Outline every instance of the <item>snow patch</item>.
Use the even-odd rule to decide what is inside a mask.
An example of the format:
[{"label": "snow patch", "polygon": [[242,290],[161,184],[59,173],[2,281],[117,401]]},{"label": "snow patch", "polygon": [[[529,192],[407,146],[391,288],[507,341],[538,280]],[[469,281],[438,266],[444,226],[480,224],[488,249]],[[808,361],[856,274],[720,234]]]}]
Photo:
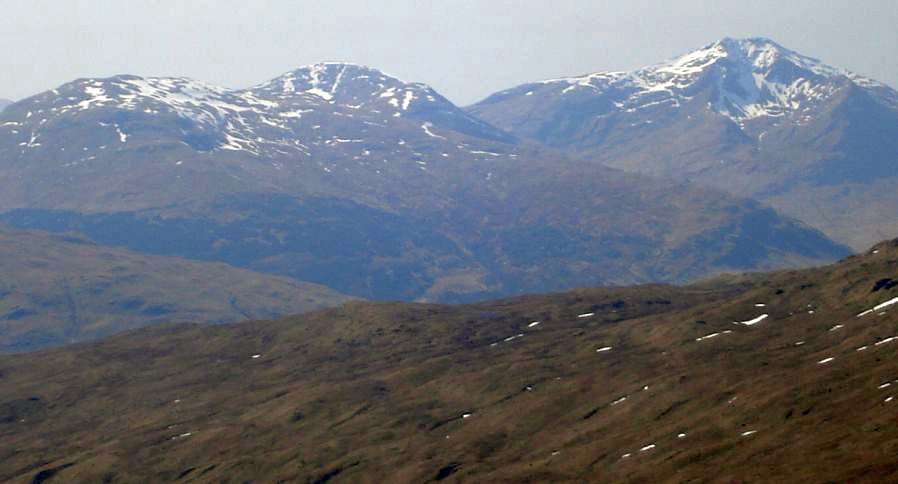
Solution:
[{"label": "snow patch", "polygon": [[763,314],[751,320],[740,322],[734,322],[733,324],[748,326],[751,326],[756,324],[768,318],[770,316],[767,314]]},{"label": "snow patch", "polygon": [[892,299],[882,303],[876,306],[857,315],[857,317],[862,317],[874,312],[876,312],[896,304],[898,304],[898,297]]},{"label": "snow patch", "polygon": [[426,122],[425,123],[421,125],[422,130],[430,137],[440,139],[447,139],[444,137],[436,134],[431,131],[432,123]]}]

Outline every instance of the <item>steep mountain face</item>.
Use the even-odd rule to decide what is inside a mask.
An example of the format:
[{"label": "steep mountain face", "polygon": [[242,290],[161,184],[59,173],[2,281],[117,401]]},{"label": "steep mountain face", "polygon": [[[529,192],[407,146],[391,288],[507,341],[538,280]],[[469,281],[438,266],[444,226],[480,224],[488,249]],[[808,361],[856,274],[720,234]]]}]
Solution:
[{"label": "steep mountain face", "polygon": [[321,286],[235,268],[221,264],[145,255],[101,246],[79,237],[0,228],[0,272],[6,275],[0,282],[0,353],[33,350],[46,347],[95,339],[126,330],[163,322],[182,321],[201,321],[216,323],[281,316],[339,305],[351,299]]},{"label": "steep mountain face", "polygon": [[283,320],[220,326],[183,325],[150,328],[93,343],[0,360],[0,480],[15,482],[155,482],[185,479],[200,482],[433,482],[891,482],[898,479],[894,458],[898,429],[894,424],[898,370],[894,355],[898,317],[898,239],[825,268],[724,278],[686,287],[654,286],[594,289],[461,306],[385,303],[352,303],[336,309]]},{"label": "steep mountain face", "polygon": [[327,285],[341,292],[367,298],[455,301],[598,284],[685,280],[706,273],[813,263],[836,258],[848,252],[822,235],[755,203],[683,183],[675,184],[566,158],[517,139],[465,113],[425,85],[400,81],[373,69],[345,64],[321,64],[302,68],[251,89],[229,90],[186,79],[118,77],[79,80],[17,103],[0,114],[0,184],[0,219],[16,227],[85,232],[92,240],[151,253],[220,261]]},{"label": "steep mountain face", "polygon": [[893,215],[898,207],[898,196],[891,189],[898,174],[898,92],[883,84],[825,64],[785,48],[767,39],[725,39],[673,60],[631,72],[610,72],[527,84],[492,95],[468,111],[510,132],[587,158],[630,171],[701,182],[743,196],[752,196],[808,223],[858,250],[881,238],[898,235],[898,228]]}]

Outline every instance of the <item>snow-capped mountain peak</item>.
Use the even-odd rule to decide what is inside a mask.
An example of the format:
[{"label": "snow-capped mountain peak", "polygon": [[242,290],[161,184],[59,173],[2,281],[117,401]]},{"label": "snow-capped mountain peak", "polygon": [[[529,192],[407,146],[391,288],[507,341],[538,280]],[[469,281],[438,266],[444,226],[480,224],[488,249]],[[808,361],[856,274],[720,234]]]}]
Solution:
[{"label": "snow-capped mountain peak", "polygon": [[388,85],[407,84],[403,81],[376,69],[361,65],[343,62],[325,62],[302,66],[265,83],[258,87],[273,90],[279,89],[285,94],[290,94],[306,92],[330,101],[339,92],[344,78],[349,82],[358,85],[360,80],[367,84],[376,85],[383,88]]},{"label": "snow-capped mountain peak", "polygon": [[769,39],[759,37],[744,39],[725,38],[669,61],[664,62],[655,66],[655,70],[665,70],[670,72],[689,73],[699,71],[723,59],[729,59],[735,62],[750,64],[753,70],[762,71],[771,69],[777,62],[788,61],[795,65],[822,75],[831,75],[836,74],[838,70],[824,65],[818,60],[800,54],[790,50]]},{"label": "snow-capped mountain peak", "polygon": [[741,124],[757,118],[799,115],[817,101],[832,95],[848,83],[881,92],[884,102],[898,106],[898,99],[892,90],[874,80],[826,64],[788,49],[769,39],[763,38],[732,39],[725,38],[665,62],[628,72],[601,72],[575,77],[549,80],[500,93],[499,97],[525,90],[528,97],[538,90],[547,89],[561,96],[606,96],[615,107],[628,113],[663,105],[678,107],[711,87],[708,108]]},{"label": "snow-capped mountain peak", "polygon": [[289,98],[302,95],[315,97],[324,102],[357,109],[362,107],[382,109],[395,117],[399,117],[421,105],[440,105],[451,104],[427,85],[419,83],[409,83],[376,69],[356,64],[336,62],[328,62],[303,66],[256,87],[251,90],[269,98]]}]

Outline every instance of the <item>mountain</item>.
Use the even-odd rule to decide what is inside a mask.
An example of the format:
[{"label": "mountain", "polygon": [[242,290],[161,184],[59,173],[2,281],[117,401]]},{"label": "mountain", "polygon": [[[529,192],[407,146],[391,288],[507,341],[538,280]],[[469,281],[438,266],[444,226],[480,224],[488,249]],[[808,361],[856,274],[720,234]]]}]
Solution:
[{"label": "mountain", "polygon": [[[401,81],[369,68],[345,64],[323,64],[304,67],[252,89],[229,90],[190,79],[119,76],[107,79],[81,79],[15,104],[3,113],[0,131],[0,150],[10,160],[4,170],[31,181],[0,197],[0,207],[73,209],[88,212],[135,210],[208,201],[233,192],[303,193],[308,196],[349,196],[368,203],[391,206],[422,203],[420,185],[444,172],[473,171],[487,173],[484,168],[466,166],[515,156],[512,145],[495,146],[495,140],[508,141],[510,136],[473,118],[424,85]],[[383,200],[383,192],[396,183],[403,183],[408,194],[397,200]],[[73,183],[91,188],[88,192],[61,189],[60,185]],[[435,195],[446,196],[444,188]]]},{"label": "mountain", "polygon": [[727,277],[692,285],[589,289],[461,306],[362,302],[294,318],[221,326],[171,325],[146,328],[89,344],[0,359],[0,479],[11,482],[157,482],[161,481],[424,482],[675,482],[891,482],[898,479],[894,458],[898,429],[893,423],[897,369],[893,356],[898,320],[898,243],[896,239],[825,268]]},{"label": "mountain", "polygon": [[732,39],[727,38],[672,60],[631,72],[604,72],[527,84],[494,94],[467,111],[518,136],[567,150],[574,155],[630,171],[697,182],[760,200],[819,229],[836,240],[860,250],[879,239],[898,235],[894,214],[898,206],[898,196],[892,188],[898,176],[898,92],[882,83],[830,66],[762,38]]},{"label": "mountain", "polygon": [[0,111],[1,111],[7,107],[8,105],[12,104],[12,101],[6,99],[0,98]]},{"label": "mountain", "polygon": [[248,319],[269,318],[338,305],[350,299],[321,286],[235,268],[219,263],[197,262],[165,257],[143,255],[119,249],[103,247],[81,237],[4,229],[0,227],[0,272],[6,275],[0,283],[0,353],[33,350],[46,347],[101,338],[117,332],[162,322],[181,321],[231,322]]},{"label": "mountain", "polygon": [[79,232],[100,243],[153,254],[216,261],[322,284],[346,294],[371,299],[462,301],[599,284],[680,281],[712,273],[818,263],[844,256],[849,250],[813,230],[758,203],[688,184],[631,174],[567,157],[514,137],[471,116],[423,84],[404,82],[369,67],[335,63],[306,66],[250,89],[228,90],[189,79],[118,76],[106,79],[82,79],[19,102],[0,113],[0,179],[0,220],[14,227]]}]

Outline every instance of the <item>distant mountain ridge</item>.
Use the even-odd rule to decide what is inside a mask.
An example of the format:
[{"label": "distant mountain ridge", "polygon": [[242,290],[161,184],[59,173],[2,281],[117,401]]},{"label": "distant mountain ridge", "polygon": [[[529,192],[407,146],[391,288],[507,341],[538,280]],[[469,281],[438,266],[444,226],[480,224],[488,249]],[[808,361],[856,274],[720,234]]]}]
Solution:
[{"label": "distant mountain ridge", "polygon": [[6,99],[0,98],[0,111],[1,111],[11,104],[13,103],[13,101]]},{"label": "distant mountain ridge", "polygon": [[889,188],[898,178],[898,92],[884,84],[804,56],[765,38],[737,39],[727,38],[667,62],[629,72],[610,72],[525,84],[493,95],[469,108],[470,113],[513,133],[586,158],[629,171],[700,182],[743,196],[752,196],[806,222],[858,250],[879,239],[898,235],[898,225],[893,215],[898,207],[898,195]]},{"label": "distant mountain ridge", "polygon": [[349,64],[327,63],[303,67],[250,89],[230,90],[187,79],[126,76],[78,80],[14,104],[0,114],[0,206],[0,219],[15,227],[82,232],[98,242],[154,254],[223,262],[322,284],[343,293],[370,299],[455,301],[600,284],[685,280],[712,273],[819,263],[845,255],[848,250],[816,232],[757,203],[693,185],[636,175],[571,158],[508,134],[468,114],[425,85],[405,82],[370,68]]}]

